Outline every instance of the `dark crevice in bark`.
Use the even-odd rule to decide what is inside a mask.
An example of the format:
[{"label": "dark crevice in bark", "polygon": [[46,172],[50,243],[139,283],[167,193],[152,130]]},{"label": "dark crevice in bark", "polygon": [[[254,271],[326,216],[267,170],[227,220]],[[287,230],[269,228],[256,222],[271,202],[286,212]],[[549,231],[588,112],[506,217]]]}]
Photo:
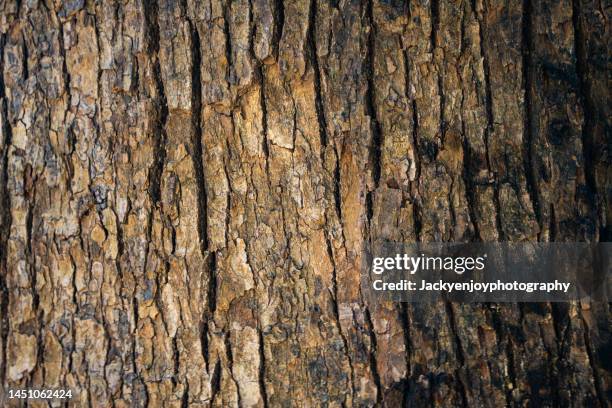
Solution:
[{"label": "dark crevice in bark", "polygon": [[260,326],[258,331],[259,341],[259,353],[260,363],[258,379],[259,381],[259,386],[263,402],[264,407],[268,408],[268,397],[267,393],[265,380],[266,376],[266,362],[264,346],[263,330]]},{"label": "dark crevice in bark", "polygon": [[525,309],[529,308],[533,305],[538,308],[546,308],[544,313],[552,318],[556,341],[551,343],[551,347],[549,347],[545,340],[541,325],[540,328],[540,334],[543,341],[544,349],[546,350],[547,364],[546,370],[547,375],[550,380],[546,385],[551,387],[552,399],[554,406],[562,406],[560,392],[564,388],[558,372],[559,361],[557,345],[559,334],[556,327],[556,320],[554,307],[555,303],[523,303],[518,305],[521,315],[521,323],[525,314]]},{"label": "dark crevice in bark", "polygon": [[25,82],[29,77],[29,68],[28,64],[29,56],[29,52],[27,46],[26,40],[24,34],[22,41],[22,51],[23,55],[22,64],[22,75]]},{"label": "dark crevice in bark", "polygon": [[[208,299],[208,314],[207,318],[209,321],[213,319],[216,310],[217,284],[217,256],[215,251],[208,251],[208,262],[207,266],[209,271],[209,279],[207,291]],[[208,342],[207,337],[204,342],[206,349],[202,351],[208,356]],[[206,361],[209,361],[207,357]]]},{"label": "dark crevice in bark", "polygon": [[262,128],[263,132],[262,149],[266,161],[265,165],[267,174],[269,177],[269,148],[268,125],[268,116],[266,99],[265,90],[265,81],[264,70],[261,64],[258,68],[258,72],[261,83],[260,90],[260,101],[262,113]]},{"label": "dark crevice in bark", "polygon": [[494,123],[492,95],[490,80],[490,69],[488,59],[485,50],[485,35],[482,20],[482,16],[478,14],[475,2],[475,0],[473,0],[472,8],[477,22],[478,22],[478,28],[480,52],[483,62],[483,71],[485,90],[485,102],[484,100],[487,123],[484,133],[485,158],[488,170],[491,172],[491,167],[489,151],[489,141]]},{"label": "dark crevice in bark", "polygon": [[217,360],[214,367],[213,372],[211,376],[211,392],[210,403],[212,407],[217,395],[221,389],[221,364],[219,360]]},{"label": "dark crevice in bark", "polygon": [[337,149],[334,145],[335,162],[334,173],[334,199],[336,214],[338,218],[339,222],[342,222],[342,206],[341,185],[340,160]]},{"label": "dark crevice in bark", "polygon": [[280,52],[280,44],[284,28],[285,17],[285,13],[283,0],[273,0],[275,5],[274,10],[274,31],[272,40],[273,50],[277,60],[278,60]]},{"label": "dark crevice in bark", "polygon": [[248,0],[248,25],[249,29],[248,30],[249,34],[248,41],[248,52],[252,63],[257,64],[261,63],[257,59],[256,54],[254,48],[254,42],[256,33],[255,28],[255,24],[253,18],[254,12],[253,7],[252,0]]},{"label": "dark crevice in bark", "polygon": [[464,157],[463,164],[462,175],[466,189],[466,198],[468,206],[468,211],[474,231],[473,241],[482,241],[476,215],[477,199],[476,187],[474,181],[474,176],[472,171],[473,165],[472,151],[469,144],[465,128],[465,124],[462,120],[463,149]]},{"label": "dark crevice in bark", "polygon": [[[341,330],[340,323],[338,303],[338,296],[337,291],[338,287],[337,278],[337,271],[333,251],[332,245],[328,235],[326,234],[325,238],[326,238],[327,253],[333,268],[332,273],[332,310],[336,319],[338,326],[339,330]],[[346,347],[346,340],[345,345]]]},{"label": "dark crevice in bark", "polygon": [[578,308],[583,327],[585,347],[592,372],[596,395],[601,407],[607,407],[607,402],[606,391],[604,391],[604,380],[602,379],[597,366],[597,357],[594,353],[588,324],[582,313],[582,308]]},{"label": "dark crevice in bark", "polygon": [[[79,306],[77,293],[76,276],[77,265],[72,255],[70,257],[72,271],[71,282],[71,291],[72,289],[71,298],[72,303],[75,307],[75,312],[71,314],[70,331],[70,336],[72,340],[71,348],[68,357],[68,371],[72,373],[73,365],[73,356],[75,349],[74,342],[76,338],[76,331],[75,316],[78,316],[79,312]],[[135,345],[135,341],[133,338],[132,344]]]},{"label": "dark crevice in bark", "polygon": [[413,349],[412,342],[410,338],[410,325],[408,309],[408,303],[402,301],[398,306],[398,311],[403,332],[405,352],[406,376],[404,380],[403,399],[403,406],[409,406],[409,399],[411,391],[410,388],[410,379],[412,368],[410,357]]},{"label": "dark crevice in bark", "polygon": [[414,199],[412,205],[413,203],[413,218],[415,238],[415,242],[421,242],[422,220],[422,212],[421,205],[418,201],[418,199]]},{"label": "dark crevice in bark", "polygon": [[450,331],[453,337],[453,341],[456,351],[459,368],[455,370],[455,380],[457,388],[457,391],[461,397],[462,401],[462,406],[465,407],[469,406],[468,404],[466,392],[466,387],[461,377],[460,372],[463,368],[467,370],[465,366],[465,354],[462,346],[460,337],[457,331],[457,327],[455,315],[451,302],[447,301],[445,303],[447,316],[449,320],[449,325]]},{"label": "dark crevice in bark", "polygon": [[510,382],[511,387],[505,384],[505,396],[508,406],[513,406],[516,405],[512,403],[514,400],[512,396],[513,390],[516,388],[517,384],[514,353],[513,342],[508,339],[507,338],[505,346],[505,351],[507,360],[508,378]]},{"label": "dark crevice in bark", "polygon": [[502,346],[506,354],[506,361],[507,377],[510,383],[511,384],[504,383],[504,392],[506,403],[508,407],[514,406],[514,400],[512,396],[512,390],[516,389],[517,385],[516,373],[514,359],[514,354],[513,345],[509,336],[503,320],[501,316],[497,305],[488,303],[487,306],[490,312],[492,325],[498,339],[497,343],[499,346],[498,348],[501,352]]},{"label": "dark crevice in bark", "polygon": [[[373,200],[373,196],[374,192],[370,191],[366,193],[366,212],[368,223],[368,225],[371,225],[371,220],[373,219],[374,205]],[[371,241],[373,237],[371,235],[370,237],[370,241]]]},{"label": "dark crevice in bark", "polygon": [[382,391],[382,386],[381,379],[379,374],[376,360],[377,346],[376,335],[374,331],[374,327],[369,309],[365,306],[364,311],[367,326],[368,324],[367,330],[369,335],[370,341],[369,360],[370,368],[377,392],[377,402],[379,405],[382,401],[383,396]]},{"label": "dark crevice in bark", "polygon": [[332,310],[338,331],[343,343],[344,352],[350,369],[350,378],[351,390],[355,390],[354,374],[354,370],[349,350],[348,342],[342,330],[339,313],[338,300],[337,268],[333,252],[332,242],[327,234],[325,236],[328,255],[332,264]]},{"label": "dark crevice in bark", "polygon": [[502,242],[506,240],[506,235],[504,231],[501,213],[501,203],[499,195],[500,188],[499,181],[496,176],[496,180],[494,186],[493,204],[494,204],[496,215],[495,213],[496,226],[498,233],[498,241]]},{"label": "dark crevice in bark", "polygon": [[224,334],[224,343],[229,373],[236,387],[237,406],[241,408],[242,404],[240,393],[240,388],[239,383],[235,380],[233,368],[234,364],[233,355],[230,336],[230,332],[229,331]]},{"label": "dark crevice in bark", "polygon": [[168,107],[161,72],[161,68],[159,59],[160,29],[157,19],[158,17],[158,12],[156,4],[146,8],[145,18],[149,33],[149,51],[154,59],[153,73],[157,94],[156,115],[157,113],[156,122],[154,126],[154,136],[155,143],[154,162],[149,171],[149,193],[153,206],[161,200],[161,178],[166,156],[166,145],[167,137],[165,128],[168,116]]},{"label": "dark crevice in bark", "polygon": [[584,164],[586,184],[588,190],[587,198],[597,220],[598,212],[599,214],[597,199],[598,195],[598,191],[595,174],[595,149],[594,134],[595,126],[598,121],[597,108],[596,103],[591,97],[592,93],[587,71],[589,64],[586,48],[586,40],[582,22],[581,21],[581,0],[572,0],[573,14],[574,41],[576,56],[576,69],[579,80],[579,87],[580,97],[584,118],[584,123],[582,129],[582,149]]},{"label": "dark crevice in bark", "polygon": [[0,235],[0,336],[2,340],[2,357],[0,367],[0,381],[3,385],[6,377],[7,353],[7,345],[9,326],[9,317],[8,308],[9,298],[7,278],[8,272],[7,258],[8,240],[10,233],[12,223],[11,208],[11,203],[8,185],[8,152],[12,142],[12,132],[8,117],[8,108],[6,98],[4,78],[4,48],[6,41],[6,36],[2,35],[0,39],[0,105],[2,120],[2,133],[4,137],[2,147],[0,182],[0,227],[3,232]]},{"label": "dark crevice in bark", "polygon": [[310,52],[314,77],[315,102],[315,106],[318,122],[321,147],[321,159],[324,163],[326,148],[328,144],[327,124],[322,97],[321,80],[321,75],[316,44],[316,26],[317,4],[317,0],[312,0],[309,15],[309,22],[307,36]]},{"label": "dark crevice in bark", "polygon": [[225,5],[223,11],[223,24],[224,22],[223,29],[225,37],[225,51],[227,63],[226,79],[229,84],[234,84],[234,76],[232,71],[233,67],[232,60],[233,62],[232,53],[233,53],[232,46],[232,42],[230,26],[231,16],[231,8],[232,0],[228,0]]},{"label": "dark crevice in bark", "polygon": [[[64,90],[68,96],[68,105],[70,106],[71,93],[70,92],[71,77],[67,67],[66,51],[63,44],[59,47],[59,52],[62,58],[62,73],[64,86]],[[59,29],[59,38],[62,39],[64,38],[63,24],[59,23],[58,25]]]},{"label": "dark crevice in bark", "polygon": [[534,154],[533,147],[535,130],[534,127],[534,115],[531,97],[531,90],[534,84],[533,57],[532,25],[531,18],[532,11],[530,0],[523,0],[522,33],[522,57],[525,110],[523,159],[527,190],[531,200],[538,225],[541,233],[542,229],[542,215],[537,185],[537,178],[534,163]]},{"label": "dark crevice in bark", "polygon": [[[576,330],[572,325],[573,323],[569,315],[570,306],[565,304],[552,304],[552,316],[555,333],[558,354],[555,367],[557,376],[556,377],[557,386],[564,386],[571,377],[575,375],[570,364],[567,363],[571,358],[572,349],[574,341],[572,337],[572,332]],[[571,390],[568,395],[566,392],[561,400],[562,395],[557,392],[555,403],[559,406],[568,406],[567,396],[573,399]]]},{"label": "dark crevice in bark", "polygon": [[372,140],[370,150],[371,172],[374,183],[374,189],[378,188],[381,174],[381,159],[383,140],[383,136],[381,127],[377,117],[376,108],[374,75],[374,69],[376,26],[374,22],[373,11],[373,0],[369,0],[367,6],[366,15],[370,29],[367,40],[367,52],[365,64],[365,70],[367,77],[367,88],[365,98],[366,111],[371,121]]},{"label": "dark crevice in bark", "polygon": [[189,406],[189,384],[187,381],[185,384],[185,389],[182,396],[181,401],[181,408],[188,408]]},{"label": "dark crevice in bark", "polygon": [[[153,226],[155,219],[155,208],[161,206],[161,193],[162,177],[167,153],[166,148],[167,141],[166,126],[169,113],[161,71],[161,67],[159,59],[160,29],[158,21],[158,11],[156,5],[147,9],[145,19],[149,33],[149,52],[153,62],[153,80],[155,84],[155,116],[153,125],[154,155],[153,161],[148,174],[148,192],[152,208],[149,209],[148,221],[146,229],[147,242],[146,242],[143,268],[146,270],[151,249]],[[148,391],[143,379],[139,379],[142,383],[145,399],[148,404]],[[159,302],[159,289],[154,293],[155,302]],[[158,289],[159,287],[159,276],[155,275],[155,279]],[[135,335],[133,347],[136,348],[136,337]],[[139,321],[135,315],[135,324]],[[136,356],[135,351],[133,357],[135,362]],[[134,302],[139,302],[135,297]]]},{"label": "dark crevice in bark", "polygon": [[[437,66],[437,83],[439,99],[439,141],[435,142],[443,143],[446,125],[445,124],[445,117],[444,113],[445,109],[444,76],[443,61],[441,66]],[[430,5],[431,7],[431,19],[432,23],[431,32],[431,51],[434,62],[436,61],[435,52],[437,46],[438,34],[440,30],[440,9],[439,0],[432,0]],[[435,145],[434,160],[437,156],[438,150],[442,146]]]},{"label": "dark crevice in bark", "polygon": [[489,141],[494,128],[494,122],[493,105],[492,92],[490,80],[490,69],[488,59],[485,52],[483,43],[484,41],[482,27],[479,31],[481,38],[481,54],[483,61],[483,66],[485,85],[485,104],[487,123],[485,138],[485,143],[487,150],[487,162],[490,169]]},{"label": "dark crevice in bark", "polygon": [[439,10],[440,12],[439,4],[439,0],[431,0],[430,2],[431,24],[430,43],[430,47],[432,54],[435,50],[437,45],[437,32],[439,31],[440,21],[440,17]]},{"label": "dark crevice in bark", "polygon": [[557,236],[557,232],[555,208],[553,203],[551,203],[549,208],[549,237],[550,241],[554,242],[556,240]]},{"label": "dark crevice in bark", "polygon": [[192,86],[192,94],[191,98],[192,106],[191,114],[193,131],[192,140],[192,158],[197,185],[198,203],[198,232],[201,255],[205,263],[208,281],[205,313],[200,326],[200,338],[201,350],[207,371],[209,370],[208,322],[212,317],[212,312],[215,308],[216,278],[216,266],[214,260],[214,255],[208,252],[210,245],[208,233],[208,199],[206,181],[204,171],[202,137],[202,91],[201,68],[202,61],[200,36],[192,22],[188,19],[191,35],[192,55],[192,70],[191,74]]},{"label": "dark crevice in bark", "polygon": [[[491,175],[492,171],[489,143],[494,130],[494,123],[493,104],[492,91],[490,79],[491,76],[489,63],[485,49],[485,38],[486,34],[483,27],[481,16],[477,16],[480,40],[480,52],[483,62],[483,70],[485,90],[485,107],[487,122],[484,134],[485,157],[488,171]],[[503,241],[505,237],[501,215],[501,205],[499,197],[499,192],[500,188],[499,179],[500,175],[495,172],[493,174],[494,179],[493,190],[493,202],[495,210],[495,214],[496,228],[498,232],[498,240]],[[476,10],[475,4],[473,7]]]},{"label": "dark crevice in bark", "polygon": [[[167,153],[167,133],[166,128],[168,121],[169,113],[163,78],[161,70],[160,54],[161,29],[159,19],[159,11],[157,3],[145,11],[145,19],[149,32],[149,51],[153,66],[153,79],[155,86],[155,114],[153,126],[154,154],[154,160],[149,170],[148,189],[151,205],[147,227],[147,237],[143,276],[148,268],[148,263],[152,252],[158,257],[158,250],[154,244],[153,231],[157,213],[162,223],[164,223],[164,215],[162,205],[162,179]],[[162,310],[160,295],[160,279],[167,276],[170,263],[166,260],[161,262],[159,266],[163,268],[161,272],[156,273],[154,277],[155,285],[155,290],[153,294],[153,299],[159,310]],[[173,340],[173,376],[171,380],[176,387],[176,375],[179,357],[174,338]],[[148,286],[147,278],[140,282]]]},{"label": "dark crevice in bark", "polygon": [[[413,217],[415,240],[419,243],[422,229],[422,222],[421,203],[419,202],[418,191],[418,185],[421,173],[421,165],[420,160],[416,160],[416,174],[415,178],[416,182],[416,197],[413,192],[413,199],[412,203],[413,207]],[[419,125],[417,105],[416,100],[412,100],[413,126],[413,144],[416,151],[415,153],[418,157],[419,145],[418,146],[419,139]]]},{"label": "dark crevice in bark", "polygon": [[[554,401],[556,406],[563,406],[559,390],[564,387],[562,375],[567,375],[567,368],[566,363],[568,355],[568,336],[570,333],[569,309],[567,305],[562,304],[550,303],[550,314],[555,336],[555,343],[556,349],[552,352],[556,352],[556,356],[551,360],[550,369],[555,372],[555,377],[551,379],[551,384],[554,388]],[[524,305],[520,304],[521,309],[530,304]]]},{"label": "dark crevice in bark", "polygon": [[172,338],[173,361],[173,372],[171,380],[173,384],[173,387],[176,388],[178,384],[178,376],[180,364],[180,354],[178,349],[178,345],[177,338],[176,336]]}]

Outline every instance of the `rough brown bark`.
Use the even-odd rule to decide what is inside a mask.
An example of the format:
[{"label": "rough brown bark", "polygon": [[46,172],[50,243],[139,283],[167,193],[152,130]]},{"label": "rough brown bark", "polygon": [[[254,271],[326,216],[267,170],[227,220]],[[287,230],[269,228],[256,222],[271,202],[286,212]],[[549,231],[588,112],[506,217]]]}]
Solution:
[{"label": "rough brown bark", "polygon": [[488,0],[334,1],[302,0],[14,1],[0,1],[0,233],[0,403],[10,388],[72,388],[74,406],[577,406],[609,406],[611,378],[610,304],[399,304],[369,305],[359,287],[364,250],[372,239],[415,241],[608,241],[612,237],[609,74],[610,3],[592,0]]}]

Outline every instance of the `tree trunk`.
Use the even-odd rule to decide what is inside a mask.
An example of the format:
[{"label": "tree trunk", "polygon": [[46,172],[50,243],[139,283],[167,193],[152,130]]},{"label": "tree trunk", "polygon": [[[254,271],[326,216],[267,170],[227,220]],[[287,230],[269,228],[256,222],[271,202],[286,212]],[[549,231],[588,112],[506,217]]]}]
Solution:
[{"label": "tree trunk", "polygon": [[610,5],[592,0],[538,0],[286,1],[280,0],[24,1],[0,0],[0,317],[0,404],[26,404],[8,397],[8,389],[70,388],[73,406],[456,406],[609,406],[611,379],[611,315],[608,303],[524,304],[411,304],[387,302],[372,308],[359,287],[364,250],[374,238],[407,241],[610,241],[611,235],[609,56]]}]

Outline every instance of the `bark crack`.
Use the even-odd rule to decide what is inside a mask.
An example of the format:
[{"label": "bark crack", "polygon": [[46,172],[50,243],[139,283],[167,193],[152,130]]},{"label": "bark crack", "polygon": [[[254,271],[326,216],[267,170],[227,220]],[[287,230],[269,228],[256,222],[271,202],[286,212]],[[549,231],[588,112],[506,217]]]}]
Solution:
[{"label": "bark crack", "polygon": [[587,354],[589,362],[593,375],[593,380],[595,388],[597,398],[599,401],[601,407],[605,407],[607,404],[606,392],[604,390],[604,381],[601,377],[596,361],[596,357],[594,353],[588,324],[584,316],[581,308],[579,307],[580,314],[580,318],[583,326],[585,347]]},{"label": "bark crack", "polygon": [[325,153],[329,138],[327,133],[328,129],[322,97],[321,80],[321,75],[316,44],[316,30],[317,2],[316,0],[312,0],[309,15],[309,23],[307,32],[307,36],[310,52],[314,77],[315,102],[315,106],[318,122],[321,147],[321,161],[324,162]]},{"label": "bark crack", "polygon": [[[285,15],[284,4],[283,0],[273,0],[275,5],[274,10],[274,31],[272,40],[274,52],[278,61],[280,52],[280,45],[282,38],[284,28],[285,20]],[[313,0],[311,1],[317,1]]]},{"label": "bark crack", "polygon": [[0,124],[4,140],[0,140],[2,151],[1,159],[0,188],[0,227],[3,232],[0,236],[0,333],[2,344],[2,356],[0,368],[0,381],[3,385],[6,379],[7,353],[7,345],[9,326],[9,316],[8,309],[9,297],[7,277],[8,275],[7,255],[8,243],[12,223],[11,208],[11,203],[8,185],[8,163],[9,157],[8,152],[12,142],[12,133],[10,124],[8,118],[8,108],[6,98],[4,75],[4,47],[6,43],[6,36],[4,33],[0,38],[0,105],[2,120]]},{"label": "bark crack", "polygon": [[[376,27],[373,15],[373,0],[369,0],[367,5],[366,14],[369,27],[369,31],[367,39],[367,53],[366,57],[365,70],[367,77],[367,88],[365,98],[366,111],[371,121],[372,140],[370,149],[371,173],[374,183],[373,191],[378,187],[381,175],[381,160],[383,140],[383,136],[381,127],[377,117],[375,96],[374,69]],[[371,220],[371,213],[369,218]]]},{"label": "bark crack", "polygon": [[588,79],[588,57],[586,49],[586,40],[584,31],[580,16],[581,14],[581,0],[572,0],[572,17],[574,32],[574,41],[576,57],[575,61],[576,65],[576,71],[579,79],[578,86],[584,119],[584,123],[582,129],[582,150],[584,163],[586,184],[588,191],[586,195],[592,210],[596,215],[595,219],[598,219],[599,212],[597,199],[598,195],[598,189],[595,174],[595,153],[596,144],[594,140],[594,134],[595,126],[598,120],[596,104],[591,97],[591,85]]},{"label": "bark crack", "polygon": [[150,36],[150,52],[154,59],[153,73],[156,89],[156,112],[157,116],[154,128],[155,152],[155,161],[149,172],[149,192],[153,206],[161,200],[161,178],[166,157],[166,144],[167,140],[166,127],[168,116],[168,107],[161,72],[161,68],[159,59],[160,29],[158,21],[158,13],[157,6],[151,6],[145,15],[149,30]]},{"label": "bark crack", "polygon": [[348,341],[343,331],[340,319],[339,310],[338,294],[337,289],[338,289],[337,274],[337,268],[333,252],[333,247],[328,235],[326,234],[325,239],[326,237],[327,252],[333,267],[332,274],[332,299],[333,311],[338,331],[343,343],[344,353],[347,359],[350,371],[351,392],[354,393],[355,386],[354,377],[354,369],[351,357],[349,351]]},{"label": "bark crack", "polygon": [[366,320],[368,327],[367,329],[370,340],[369,360],[370,368],[377,392],[376,396],[377,400],[376,402],[379,404],[383,402],[382,385],[380,376],[377,365],[376,359],[377,345],[376,334],[374,331],[374,326],[372,321],[370,312],[368,307],[364,307],[364,312]]},{"label": "bark crack", "polygon": [[465,356],[461,341],[457,329],[455,314],[452,303],[448,301],[445,301],[446,311],[448,317],[450,330],[453,337],[454,343],[456,350],[459,367],[455,371],[455,381],[457,385],[457,390],[460,396],[461,396],[462,404],[465,408],[469,406],[466,393],[466,387],[461,376],[461,370],[466,369],[465,364]]},{"label": "bark crack", "polygon": [[533,58],[532,24],[531,20],[532,10],[530,0],[523,0],[522,30],[521,41],[523,72],[524,104],[525,108],[524,113],[525,118],[524,121],[523,160],[525,172],[527,190],[532,203],[539,229],[538,237],[541,233],[543,220],[537,183],[536,171],[534,165],[534,158],[533,141],[535,132],[534,125],[534,114],[531,95],[531,91],[534,83]]},{"label": "bark crack", "polygon": [[[498,232],[498,240],[504,241],[504,233],[503,224],[501,216],[501,206],[499,196],[499,174],[493,173],[491,164],[490,149],[489,143],[491,136],[494,131],[494,119],[490,69],[489,62],[485,48],[485,35],[481,15],[477,14],[476,19],[478,23],[478,31],[480,47],[480,52],[483,62],[483,71],[485,86],[485,107],[487,122],[484,134],[484,142],[486,163],[489,175],[494,177],[493,190],[493,202],[495,213],[496,228]],[[477,13],[475,4],[471,4],[474,12]]]},{"label": "bark crack", "polygon": [[265,376],[266,370],[266,362],[264,344],[264,340],[262,328],[260,327],[258,331],[259,339],[259,353],[260,363],[258,376],[259,384],[261,395],[263,402],[264,408],[268,408],[268,398],[266,388]]},{"label": "bark crack", "polygon": [[215,303],[216,283],[216,269],[215,254],[210,252],[210,239],[208,235],[208,197],[206,181],[204,171],[202,137],[202,112],[201,45],[199,33],[191,20],[187,18],[190,29],[191,41],[191,56],[192,70],[191,74],[192,88],[191,102],[192,106],[191,112],[193,133],[192,140],[192,158],[197,186],[198,200],[198,231],[201,255],[208,273],[208,286],[206,294],[205,312],[200,327],[200,338],[201,350],[207,371],[209,372],[209,362],[208,325],[213,313]]}]

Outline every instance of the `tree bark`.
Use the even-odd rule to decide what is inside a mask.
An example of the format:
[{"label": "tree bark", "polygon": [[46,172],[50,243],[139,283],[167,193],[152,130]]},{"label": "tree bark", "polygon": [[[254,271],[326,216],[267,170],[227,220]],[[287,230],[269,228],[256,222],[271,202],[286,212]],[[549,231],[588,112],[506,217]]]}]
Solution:
[{"label": "tree bark", "polygon": [[610,3],[591,0],[410,0],[301,0],[15,1],[0,1],[0,381],[0,404],[24,404],[7,398],[9,388],[70,388],[74,394],[70,406],[247,406],[609,406],[611,379],[610,303],[522,304],[369,304],[359,286],[364,250],[373,239],[421,241],[609,241],[612,236],[609,85]]}]

